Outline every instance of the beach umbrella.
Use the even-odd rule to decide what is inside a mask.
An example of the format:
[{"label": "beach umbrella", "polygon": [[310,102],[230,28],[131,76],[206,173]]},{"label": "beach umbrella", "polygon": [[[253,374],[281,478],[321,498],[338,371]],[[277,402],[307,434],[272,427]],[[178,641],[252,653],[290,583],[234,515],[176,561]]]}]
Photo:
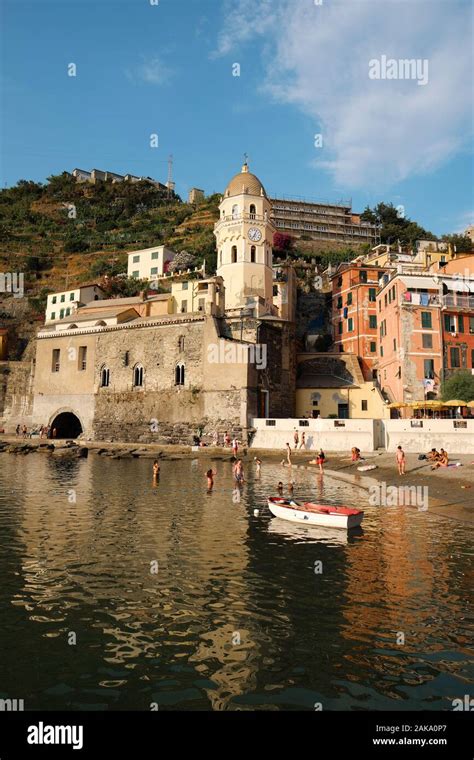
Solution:
[{"label": "beach umbrella", "polygon": [[393,402],[386,405],[391,409],[399,409],[407,406],[408,405],[407,403],[399,402]]},{"label": "beach umbrella", "polygon": [[445,406],[451,406],[455,407],[460,406],[466,406],[466,402],[462,400],[450,400],[445,402],[444,403]]},{"label": "beach umbrella", "polygon": [[468,401],[467,406],[470,408],[474,408],[474,400],[473,400],[469,402]]}]

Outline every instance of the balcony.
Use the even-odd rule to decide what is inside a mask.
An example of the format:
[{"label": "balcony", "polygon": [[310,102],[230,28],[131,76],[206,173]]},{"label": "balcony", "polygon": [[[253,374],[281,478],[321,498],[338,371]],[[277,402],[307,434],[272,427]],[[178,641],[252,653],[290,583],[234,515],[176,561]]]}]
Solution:
[{"label": "balcony", "polygon": [[221,216],[216,224],[220,222],[246,221],[251,222],[256,221],[263,222],[267,222],[267,217],[262,215],[245,212],[239,213]]},{"label": "balcony", "polygon": [[[436,294],[430,294],[410,293],[410,300],[406,300],[403,293],[399,302],[400,305],[406,307],[438,307],[442,305],[440,296]],[[428,295],[428,299],[426,302],[426,295]],[[424,296],[423,301],[421,296]]]},{"label": "balcony", "polygon": [[454,308],[460,310],[474,310],[474,294],[462,293],[456,293],[454,292],[441,296],[441,304],[443,308]]}]

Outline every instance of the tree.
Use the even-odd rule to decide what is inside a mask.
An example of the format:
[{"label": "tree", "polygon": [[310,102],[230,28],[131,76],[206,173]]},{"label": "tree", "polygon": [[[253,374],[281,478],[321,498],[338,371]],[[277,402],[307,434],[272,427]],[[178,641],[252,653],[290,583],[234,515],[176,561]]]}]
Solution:
[{"label": "tree", "polygon": [[287,234],[278,232],[274,234],[273,241],[273,246],[276,253],[281,253],[288,254],[292,252],[294,248],[294,238]]},{"label": "tree", "polygon": [[184,250],[177,254],[169,266],[169,272],[175,272],[190,269],[196,265],[196,261],[194,256],[186,251]]},{"label": "tree", "polygon": [[474,249],[474,244],[469,237],[465,235],[455,234],[449,235],[443,235],[442,238],[443,241],[452,244],[453,248],[455,247],[457,253],[464,252],[472,252]]},{"label": "tree", "polygon": [[457,399],[467,402],[474,400],[474,376],[468,371],[460,371],[452,375],[442,383],[441,390],[442,400],[447,401]]},{"label": "tree", "polygon": [[381,243],[396,243],[398,239],[403,244],[413,245],[416,240],[422,239],[435,240],[435,236],[405,215],[404,208],[400,206],[395,207],[392,203],[388,204],[381,202],[376,205],[372,210],[368,206],[361,215],[361,220],[381,225]]}]

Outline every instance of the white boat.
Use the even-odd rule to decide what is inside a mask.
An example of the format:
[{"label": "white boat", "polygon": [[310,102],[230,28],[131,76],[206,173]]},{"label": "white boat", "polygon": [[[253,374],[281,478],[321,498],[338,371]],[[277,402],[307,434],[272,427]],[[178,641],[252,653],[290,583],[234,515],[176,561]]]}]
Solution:
[{"label": "white boat", "polygon": [[302,504],[290,499],[286,499],[282,497],[270,497],[268,500],[268,506],[273,515],[289,521],[302,524],[324,526],[336,528],[342,528],[346,530],[360,526],[364,515],[364,511],[341,506],[337,506],[317,504],[306,502]]}]

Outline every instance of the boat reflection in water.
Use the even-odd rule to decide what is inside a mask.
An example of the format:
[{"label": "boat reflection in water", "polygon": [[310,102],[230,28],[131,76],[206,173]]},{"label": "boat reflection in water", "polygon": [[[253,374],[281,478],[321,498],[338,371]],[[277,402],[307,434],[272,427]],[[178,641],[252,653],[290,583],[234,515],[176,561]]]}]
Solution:
[{"label": "boat reflection in water", "polygon": [[277,535],[294,543],[320,543],[344,545],[352,542],[358,537],[363,536],[363,530],[360,526],[352,529],[348,532],[335,528],[327,528],[319,526],[311,526],[300,524],[291,523],[283,519],[274,517],[269,521],[267,531],[271,534]]}]

